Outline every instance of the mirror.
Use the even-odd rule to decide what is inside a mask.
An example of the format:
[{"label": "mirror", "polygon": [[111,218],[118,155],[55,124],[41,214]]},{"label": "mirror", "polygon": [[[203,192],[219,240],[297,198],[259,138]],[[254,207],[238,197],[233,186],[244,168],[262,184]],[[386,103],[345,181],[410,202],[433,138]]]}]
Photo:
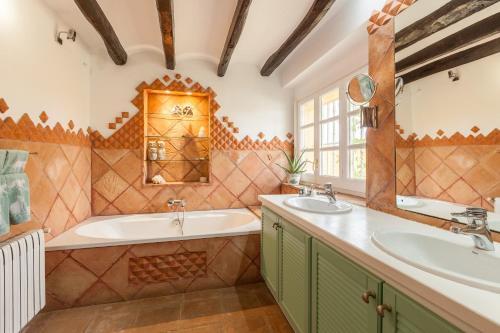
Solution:
[{"label": "mirror", "polygon": [[375,94],[376,90],[376,84],[372,78],[368,75],[364,74],[359,74],[350,80],[347,90],[347,94],[352,104],[361,106],[369,103]]},{"label": "mirror", "polygon": [[[429,0],[420,0],[395,18],[396,116],[396,180],[398,208],[452,221],[451,213],[465,211],[466,207],[481,207],[488,210],[488,222],[492,230],[500,231],[500,42],[498,24],[499,3],[492,2],[479,8],[472,3],[460,7],[460,1]],[[467,223],[464,218],[459,218],[459,222]],[[454,10],[442,10],[456,6]]]}]

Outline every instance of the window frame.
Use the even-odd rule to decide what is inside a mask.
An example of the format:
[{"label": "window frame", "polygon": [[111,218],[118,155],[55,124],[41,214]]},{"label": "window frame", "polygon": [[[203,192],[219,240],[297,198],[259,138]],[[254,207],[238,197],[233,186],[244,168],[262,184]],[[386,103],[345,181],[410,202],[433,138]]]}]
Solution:
[{"label": "window frame", "polygon": [[[314,174],[304,173],[302,177],[303,181],[309,183],[322,184],[330,182],[336,190],[345,193],[365,197],[366,195],[366,178],[362,179],[350,178],[350,171],[349,150],[359,148],[366,148],[366,143],[349,145],[349,115],[361,111],[349,111],[349,102],[346,93],[349,80],[352,76],[365,71],[359,71],[303,98],[297,99],[295,103],[294,121],[295,125],[294,128],[296,141],[295,148],[295,154],[300,154],[301,140],[300,129],[308,126],[300,126],[300,109],[302,105],[314,99],[314,168]],[[324,176],[320,174],[320,151],[339,150],[340,165],[339,167],[340,177],[328,176]],[[339,147],[321,148],[321,124],[337,118],[339,119]],[[321,106],[322,97],[335,89],[339,89],[339,115],[335,117],[321,120]],[[308,148],[307,151],[312,151]]]}]

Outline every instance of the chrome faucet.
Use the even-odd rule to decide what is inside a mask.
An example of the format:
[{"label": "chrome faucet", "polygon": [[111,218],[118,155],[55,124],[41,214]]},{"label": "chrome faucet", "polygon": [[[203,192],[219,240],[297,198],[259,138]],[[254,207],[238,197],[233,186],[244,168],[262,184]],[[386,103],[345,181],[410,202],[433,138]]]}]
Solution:
[{"label": "chrome faucet", "polygon": [[330,203],[336,203],[337,199],[336,198],[336,194],[331,183],[325,183],[324,186],[324,192],[317,192],[317,195],[322,195],[327,197]]},{"label": "chrome faucet", "polygon": [[468,235],[472,237],[476,248],[483,250],[490,251],[494,251],[495,248],[491,233],[488,226],[487,219],[487,210],[482,208],[466,208],[466,211],[461,213],[451,213],[452,216],[457,217],[466,217],[469,223],[463,228],[452,226],[450,229],[451,232],[458,234]]},{"label": "chrome faucet", "polygon": [[172,199],[168,199],[167,204],[168,207],[170,208],[175,206],[183,208],[187,205],[186,204],[185,200],[181,199],[176,199],[170,198]]},{"label": "chrome faucet", "polygon": [[172,222],[180,227],[181,235],[184,235],[183,224],[184,226],[185,215],[185,211],[186,201],[182,199],[174,199],[172,198],[167,201],[167,205],[169,208],[173,208],[175,213],[176,213],[176,218],[174,218]]}]

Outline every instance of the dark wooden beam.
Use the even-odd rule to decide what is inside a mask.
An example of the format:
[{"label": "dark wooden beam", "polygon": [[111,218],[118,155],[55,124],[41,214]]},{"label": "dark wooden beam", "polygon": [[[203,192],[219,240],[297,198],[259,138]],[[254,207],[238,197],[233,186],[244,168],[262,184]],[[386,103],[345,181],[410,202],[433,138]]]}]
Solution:
[{"label": "dark wooden beam", "polygon": [[226,39],[225,44],[220,60],[217,73],[219,77],[223,77],[226,72],[233,52],[238,42],[242,32],[244,26],[252,0],[238,0],[237,6],[235,10],[229,32]]},{"label": "dark wooden beam", "polygon": [[456,53],[423,66],[401,76],[405,85],[428,76],[466,64],[486,57],[500,52],[500,38],[498,38]]},{"label": "dark wooden beam", "polygon": [[120,42],[113,28],[96,0],[74,0],[82,13],[85,17],[97,31],[103,40],[109,55],[116,65],[125,65],[127,61],[127,54]]},{"label": "dark wooden beam", "polygon": [[166,63],[166,67],[171,70],[175,69],[175,52],[174,35],[174,31],[173,0],[156,0],[160,26],[162,37],[162,41]]},{"label": "dark wooden beam", "polygon": [[273,72],[302,41],[314,28],[326,14],[335,1],[336,0],[315,0],[313,4],[306,15],[297,27],[277,51],[273,53],[263,66],[260,72],[262,76],[270,76]]},{"label": "dark wooden beam", "polygon": [[396,42],[395,46],[396,52],[408,47],[425,38],[461,20],[496,3],[500,1],[500,0],[453,0],[432,13],[410,25],[396,33]]},{"label": "dark wooden beam", "polygon": [[476,42],[500,32],[500,12],[485,19],[468,26],[468,27],[438,41],[423,49],[401,60],[396,63],[396,72],[399,73],[409,68],[436,58],[447,53],[453,52],[458,49],[472,44]]}]

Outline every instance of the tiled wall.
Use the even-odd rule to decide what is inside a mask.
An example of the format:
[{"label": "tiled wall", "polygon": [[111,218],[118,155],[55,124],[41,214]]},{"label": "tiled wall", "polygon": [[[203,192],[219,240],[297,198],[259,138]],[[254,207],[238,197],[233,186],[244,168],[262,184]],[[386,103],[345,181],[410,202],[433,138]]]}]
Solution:
[{"label": "tiled wall", "polygon": [[19,149],[31,152],[26,168],[30,183],[31,211],[32,222],[11,227],[11,232],[0,239],[7,239],[29,229],[44,227],[50,229],[50,233],[46,233],[46,239],[50,239],[77,224],[90,216],[91,180],[90,173],[91,151],[89,138],[82,133],[64,129],[58,124],[53,128],[35,125],[28,115],[24,115],[17,123],[8,117],[0,121],[0,149]]},{"label": "tiled wall", "polygon": [[179,198],[187,200],[187,210],[201,210],[235,208],[259,205],[257,198],[258,194],[280,194],[280,186],[285,177],[284,173],[275,163],[284,164],[286,160],[280,150],[216,150],[212,152],[212,183],[206,185],[180,186],[160,186],[142,185],[142,149],[94,149],[92,153],[92,211],[94,215],[126,214],[144,212],[161,212],[167,210],[166,202],[170,198]]},{"label": "tiled wall", "polygon": [[[135,245],[47,252],[46,259],[46,268],[47,310],[57,309],[166,295],[195,290],[224,287],[260,281],[260,234],[243,236],[179,241]],[[144,259],[156,260],[170,255],[168,265],[176,271],[172,274],[170,269],[165,269],[166,264],[161,267],[152,268],[147,265],[138,269]]]}]

